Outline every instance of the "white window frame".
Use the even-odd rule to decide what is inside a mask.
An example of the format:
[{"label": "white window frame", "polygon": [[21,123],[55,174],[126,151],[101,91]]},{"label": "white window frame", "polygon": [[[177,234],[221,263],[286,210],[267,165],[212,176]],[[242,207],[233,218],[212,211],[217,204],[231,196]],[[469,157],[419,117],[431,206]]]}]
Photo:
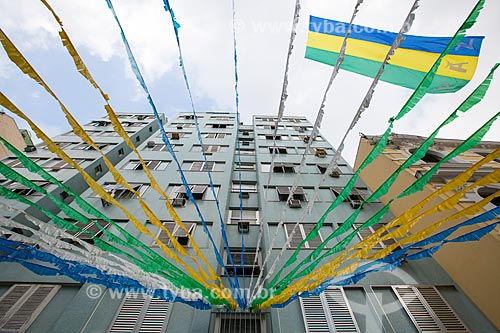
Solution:
[{"label": "white window frame", "polygon": [[238,209],[230,209],[229,212],[228,220],[228,224],[237,224],[240,222],[249,222],[250,225],[259,225],[260,223],[259,212],[260,211],[254,210],[243,209],[243,215],[241,219],[240,218],[240,210]]},{"label": "white window frame", "polygon": [[[314,226],[314,224],[310,224],[300,223],[296,229],[295,230],[294,237],[300,236],[300,242],[302,242],[306,237],[310,231],[305,229],[312,229]],[[295,223],[286,223],[288,224],[284,224],[284,228],[285,236],[287,240],[287,243],[290,237],[289,236],[295,225]],[[320,237],[318,238],[320,239],[319,243],[323,243],[324,240],[321,234],[321,233],[320,229],[318,232],[318,236],[314,238]],[[304,247],[305,248],[315,249],[316,247],[310,245],[309,242],[305,242]],[[292,242],[290,242],[288,246],[289,248],[294,249],[298,247],[298,243],[297,246],[292,246]],[[303,226],[307,225],[307,227]]]}]

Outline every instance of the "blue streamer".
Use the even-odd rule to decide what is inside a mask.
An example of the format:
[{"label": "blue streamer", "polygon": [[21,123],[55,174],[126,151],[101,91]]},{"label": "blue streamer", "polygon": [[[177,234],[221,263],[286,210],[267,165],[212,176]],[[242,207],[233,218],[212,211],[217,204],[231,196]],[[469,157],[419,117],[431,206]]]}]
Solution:
[{"label": "blue streamer", "polygon": [[[217,198],[210,169],[209,170],[208,160],[204,148],[204,144],[199,126],[197,114],[186,70],[184,63],[179,33],[180,24],[176,20],[172,7],[170,5],[168,0],[163,0],[165,10],[169,12],[173,26],[179,54],[179,61],[182,72],[190,101],[194,119],[198,139],[201,145],[203,157],[209,180],[209,184],[213,195],[215,199],[217,209],[219,217],[222,237],[227,253],[229,259],[232,266],[235,280],[235,288],[240,290],[239,283],[236,272],[236,267],[233,260],[225,228],[224,220],[221,211],[219,202]],[[236,293],[238,302],[240,306],[245,304],[239,300],[239,293]]]},{"label": "blue streamer", "polygon": [[[233,40],[233,48],[234,68],[235,86],[234,84],[235,94],[236,128],[236,141],[237,145],[238,165],[239,189],[239,200],[240,222],[242,221],[243,209],[243,204],[242,200],[243,196],[242,191],[241,159],[241,153],[239,135],[240,120],[239,105],[239,91],[238,84],[239,86],[238,73],[237,44],[236,38],[235,19],[235,2],[236,1],[232,0],[232,20],[233,24],[232,28]],[[241,247],[242,249],[241,254],[240,265],[242,272],[243,270],[244,263],[245,245],[244,232],[241,232]],[[244,308],[246,308],[248,304],[247,296],[245,294],[244,301]],[[258,253],[258,249],[256,249],[256,256]],[[243,284],[244,282],[244,276],[243,278]],[[253,269],[252,274],[253,276]]]},{"label": "blue streamer", "polygon": [[183,172],[181,165],[177,158],[172,146],[167,136],[158,112],[141,73],[124,32],[113,6],[110,0],[105,0],[114,17],[115,20],[120,30],[121,37],[127,52],[129,60],[132,70],[147,96],[147,99],[152,109],[160,128],[162,140],[163,141],[177,166],[180,175],[181,181],[186,190],[186,194],[188,198],[194,205],[198,216],[203,226],[203,230],[207,235],[212,245],[217,261],[226,272],[229,282],[234,289],[235,285],[228,272],[225,266],[224,261],[221,256],[199,208],[192,194],[191,190]]},{"label": "blue streamer", "polygon": [[[489,225],[449,240],[445,239],[460,228],[486,222],[500,216],[500,206],[489,211],[447,229],[435,235],[429,237],[421,241],[413,243],[392,253],[386,257],[382,259],[368,263],[360,267],[350,276],[346,276],[341,280],[334,282],[338,277],[327,280],[317,287],[312,291],[307,291],[295,294],[285,302],[280,304],[273,304],[272,308],[283,308],[291,302],[299,297],[308,297],[314,295],[318,295],[331,285],[341,286],[355,284],[365,277],[369,274],[381,271],[393,270],[398,267],[405,261],[416,260],[424,258],[429,258],[443,246],[448,243],[456,243],[473,241],[477,241],[495,229],[500,223],[500,222],[493,223]],[[439,244],[409,255],[405,254],[412,248],[431,244],[439,242]],[[371,268],[379,264],[379,267]]]},{"label": "blue streamer", "polygon": [[[150,290],[141,285],[138,281],[124,276],[113,274],[108,274],[94,267],[69,260],[62,259],[56,256],[37,249],[31,246],[18,242],[0,238],[0,250],[9,256],[0,255],[0,261],[19,263],[31,271],[38,275],[53,276],[65,275],[80,283],[92,283],[99,284],[111,289],[123,292],[141,292],[168,301],[184,303],[197,309],[206,310],[210,310],[210,305],[205,303],[200,300],[197,301],[185,300],[175,295],[171,291],[160,289]],[[54,265],[57,269],[25,261],[33,259]],[[96,275],[94,277],[87,275]]]}]

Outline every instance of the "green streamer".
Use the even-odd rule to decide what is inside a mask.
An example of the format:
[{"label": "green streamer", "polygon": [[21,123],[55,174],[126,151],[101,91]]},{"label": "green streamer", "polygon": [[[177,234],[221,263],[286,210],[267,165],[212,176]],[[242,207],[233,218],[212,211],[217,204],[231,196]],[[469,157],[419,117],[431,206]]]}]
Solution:
[{"label": "green streamer", "polygon": [[[75,198],[75,202],[85,211],[114,225],[126,238],[126,242],[104,228],[101,229],[111,241],[115,241],[121,245],[131,249],[138,253],[147,263],[143,263],[136,258],[119,249],[116,248],[98,238],[93,238],[96,244],[103,246],[103,250],[125,255],[135,262],[139,266],[149,272],[156,273],[163,275],[171,280],[174,279],[183,286],[190,288],[195,288],[201,290],[203,295],[210,300],[210,304],[218,304],[225,303],[227,301],[212,297],[209,291],[203,286],[188,276],[181,270],[167,261],[127,232],[116,223],[100,212],[30,159],[7,142],[7,141],[0,137],[0,141],[15,155],[28,170],[40,175],[44,179],[64,189],[67,193]],[[0,166],[1,173],[8,175],[28,187],[47,195],[65,214],[82,222],[88,222],[87,218],[61,201],[56,197],[48,193],[42,188],[33,183],[16,172],[3,165],[4,169]],[[77,227],[64,220],[26,199],[6,189],[11,193],[12,198],[16,198],[25,203],[31,205],[40,210],[54,220],[54,216],[66,223],[65,228]],[[130,245],[138,245],[146,249],[149,253],[153,254],[156,259],[152,259],[147,256]],[[181,277],[176,279],[165,272],[181,274]],[[84,220],[79,220],[83,217]]]},{"label": "green streamer", "polygon": [[[273,286],[279,278],[284,269],[296,261],[299,252],[303,245],[317,236],[327,216],[342,202],[347,198],[355,184],[360,172],[384,151],[395,120],[399,120],[415,106],[422,98],[425,94],[431,83],[443,58],[456,46],[465,35],[465,31],[471,27],[475,22],[480,12],[484,5],[485,0],[479,0],[474,8],[449,43],[446,48],[436,61],[434,65],[426,75],[415,91],[397,115],[396,117],[389,120],[389,127],[362,163],[358,169],[353,175],[343,190],[322,216],[315,226],[300,244],[292,255],[277,273],[269,284],[269,288]],[[336,234],[332,238],[338,236],[340,231],[337,232],[340,228],[333,232]],[[463,105],[465,110],[468,105]]]},{"label": "green streamer", "polygon": [[[299,245],[295,251],[270,282],[267,288],[272,288],[276,283],[284,269],[296,261],[301,248],[304,244],[317,236],[328,214],[342,202],[347,198],[355,183],[360,172],[380,154],[385,148],[395,120],[399,120],[406,114],[411,111],[418,102],[423,98],[433,79],[442,60],[460,41],[465,36],[466,30],[473,26],[481,10],[484,6],[485,0],[479,0],[465,21],[461,26],[443,52],[430,70],[395,118],[389,119],[389,127],[366,158],[352,177],[344,189],[330,206],[307,236]],[[475,98],[466,100],[459,108],[461,111],[465,112],[483,98],[485,93],[489,86],[489,81],[486,86],[480,87],[474,91],[477,93]],[[350,227],[344,224],[333,232],[328,239],[331,239],[339,235],[340,231],[345,232]],[[284,278],[280,283],[280,286],[286,285],[292,280]],[[262,303],[266,299],[256,299],[252,306]],[[492,73],[498,67],[497,63],[492,70]],[[322,248],[326,245],[324,241]],[[302,262],[297,266],[300,268]],[[381,189],[381,194],[384,190],[385,189]],[[421,154],[422,150],[417,153]],[[297,268],[293,272],[297,272]]]}]

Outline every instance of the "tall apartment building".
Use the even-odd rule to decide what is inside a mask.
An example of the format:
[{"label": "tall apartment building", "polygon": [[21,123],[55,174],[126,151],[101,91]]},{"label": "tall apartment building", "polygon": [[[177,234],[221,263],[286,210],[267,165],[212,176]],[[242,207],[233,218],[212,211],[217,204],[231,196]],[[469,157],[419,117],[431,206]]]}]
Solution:
[{"label": "tall apartment building", "polygon": [[[500,234],[498,229],[483,237],[479,242],[449,244],[434,255],[436,261],[442,266],[458,285],[495,325],[500,329],[500,286],[498,282],[500,278],[500,266],[496,263],[500,262]],[[500,142],[491,142],[483,141],[472,149],[443,164],[422,191],[394,202],[391,206],[391,212],[395,215],[399,215],[438,189],[488,154],[500,147]],[[360,173],[362,179],[373,191],[392,173],[397,169],[426,138],[412,135],[393,134],[387,147],[381,156]],[[433,145],[424,157],[401,174],[387,195],[381,199],[385,203],[391,198],[396,196],[424,172],[428,170],[463,141],[450,139],[436,139]],[[468,192],[454,208],[422,219],[411,231],[417,232],[438,220],[456,213],[500,190],[500,184],[496,183],[476,188]],[[361,136],[355,164],[355,169],[359,166],[379,138],[378,136]],[[500,159],[496,159],[477,170],[466,185],[470,184],[500,168]],[[457,191],[439,196],[430,203],[434,206],[453,195]],[[500,202],[498,196],[483,208],[483,212],[499,206]],[[449,227],[449,223],[441,228]]]},{"label": "tall apartment building", "polygon": [[[0,263],[0,330],[17,325],[17,331],[40,332],[336,332],[491,332],[496,329],[458,288],[448,275],[433,259],[406,262],[394,271],[373,273],[355,285],[330,288],[320,295],[294,301],[283,308],[273,308],[257,313],[238,311],[232,313],[221,309],[197,310],[180,303],[171,303],[131,294],[120,298],[103,287],[97,297],[89,297],[89,285],[81,285],[67,277],[39,276],[14,263]],[[237,274],[242,285],[247,287],[252,274],[268,271],[272,261],[263,267],[262,254],[267,252],[275,232],[279,236],[271,251],[273,259],[285,244],[292,225],[300,221],[300,226],[283,258],[287,258],[318,220],[353,173],[352,168],[342,159],[338,168],[321,186],[312,211],[302,219],[308,200],[312,200],[314,185],[319,184],[334,149],[320,134],[308,151],[304,170],[298,176],[298,169],[312,126],[304,117],[286,117],[277,125],[276,148],[272,148],[276,117],[255,115],[252,125],[240,125],[238,136],[234,113],[199,113],[199,124],[205,147],[200,146],[192,114],[182,113],[164,125],[183,170],[214,240],[227,265],[229,264],[222,239],[219,219],[201,151],[206,151],[216,194],[224,220],[230,249],[237,264],[242,250],[242,236],[244,236],[246,259],[244,268],[238,267]],[[173,205],[211,265],[227,281],[223,268],[218,263],[192,203],[187,200],[176,166],[161,139],[158,125],[151,115],[133,114],[119,114],[120,118],[161,187],[171,196]],[[112,129],[108,118],[100,118],[84,127],[123,175],[141,194],[153,211],[164,218],[164,222],[188,251],[192,251],[189,241],[166,216],[164,200],[152,189],[135,156]],[[161,239],[170,245],[164,234],[150,224],[131,192],[116,185],[99,155],[70,132],[53,139],[120,202]],[[91,191],[76,171],[55,157],[41,145],[27,155],[139,239],[161,253],[150,237],[140,234],[117,208],[104,202]],[[368,188],[359,180],[352,195],[328,217],[317,238],[307,243],[301,254],[301,258],[313,249],[346,219],[369,193]],[[75,207],[70,197],[23,169],[16,159],[9,157],[3,161]],[[1,181],[2,185],[30,198],[63,217],[49,199],[8,181]],[[371,203],[363,207],[357,222],[363,222],[381,207],[381,203]],[[1,199],[9,204],[47,221],[39,212],[10,200]],[[296,179],[299,187],[294,193],[292,201],[287,202],[290,188]],[[349,245],[354,245],[378,226],[359,234]],[[243,214],[240,218],[240,176],[242,183]],[[24,217],[2,212],[6,216],[22,222]],[[284,210],[284,228],[277,229]],[[258,249],[259,259],[255,266],[252,259]],[[47,292],[41,297],[35,293],[43,287]],[[260,228],[263,232],[262,241],[257,249]],[[339,238],[329,242],[327,249],[339,242]],[[270,170],[273,151],[275,155],[275,165]],[[393,216],[386,216],[383,222],[389,222]],[[388,244],[382,242],[375,247],[382,248]],[[112,232],[117,231],[111,226],[104,225]]]}]

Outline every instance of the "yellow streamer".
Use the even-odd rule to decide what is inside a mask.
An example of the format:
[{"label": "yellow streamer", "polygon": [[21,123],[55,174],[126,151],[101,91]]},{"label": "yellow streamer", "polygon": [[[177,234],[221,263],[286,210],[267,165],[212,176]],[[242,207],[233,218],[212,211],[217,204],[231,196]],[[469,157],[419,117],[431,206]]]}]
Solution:
[{"label": "yellow streamer", "polygon": [[[400,216],[359,243],[344,252],[329,262],[290,285],[278,295],[268,299],[257,308],[264,309],[273,304],[282,303],[299,290],[313,290],[322,283],[325,279],[354,272],[360,261],[365,259],[376,260],[385,257],[399,246],[419,241],[428,237],[440,226],[446,222],[460,218],[467,215],[473,215],[479,213],[485,205],[495,198],[500,196],[500,192],[495,193],[469,207],[441,220],[430,226],[391,245],[371,255],[368,255],[374,245],[383,240],[391,238],[404,237],[415,224],[423,217],[442,210],[453,208],[464,195],[471,189],[500,181],[500,170],[496,170],[458,192],[451,197],[413,219],[409,217],[406,221],[400,222],[401,226],[380,238],[383,232],[399,224],[395,221],[400,221]],[[464,184],[482,166],[500,157],[500,147],[476,163],[442,188],[433,193],[409,210],[415,212],[413,216],[433,198],[439,195],[450,191]],[[338,269],[342,264],[353,259],[357,259],[342,269]],[[360,249],[348,256],[347,254],[354,249]]]},{"label": "yellow streamer", "polygon": [[[4,33],[0,28],[0,40],[8,56],[17,66],[20,70],[38,83],[56,100],[67,119],[75,134],[101,154],[106,165],[113,176],[116,182],[123,186],[136,195],[142,208],[153,224],[165,231],[171,240],[176,250],[183,255],[189,255],[185,249],[178,243],[176,238],[172,235],[158,219],[143,200],[139,193],[132,188],[121,175],[79,124],[55,94],[48,86]],[[193,278],[208,288],[209,287],[205,280],[209,278],[202,268],[197,264],[201,277],[145,227],[98,184],[92,179],[90,183],[86,180],[91,179],[88,175],[85,179],[89,185],[100,197],[118,207],[125,213],[139,231],[152,237],[166,255],[186,268]],[[85,171],[54,144],[53,151],[46,142],[48,148],[74,167],[81,173]],[[2,101],[13,106],[19,116],[26,120],[28,118],[2,94]],[[212,281],[212,287],[217,291],[219,295],[224,296],[224,294],[214,281]],[[40,130],[36,131],[31,125],[36,125],[30,121],[28,123],[41,139],[45,142],[39,135]],[[230,303],[235,304],[234,300],[228,299]],[[62,153],[67,158],[64,158],[57,153]]]},{"label": "yellow streamer", "polygon": [[[210,265],[189,232],[187,228],[179,217],[171,203],[170,197],[163,191],[150,171],[146,164],[117,117],[109,102],[109,97],[100,87],[94,79],[64,29],[62,22],[46,0],[40,0],[52,14],[62,30],[59,33],[62,42],[71,56],[78,71],[83,77],[89,81],[94,88],[98,90],[106,103],[105,108],[115,131],[122,137],[129,148],[136,154],[140,161],[143,170],[150,181],[151,187],[165,199],[167,209],[174,222],[185,232],[195,253],[204,263],[208,269],[212,280],[218,280],[222,286],[222,282]],[[165,227],[161,229],[165,231],[174,244],[178,241],[175,238],[172,240],[170,233]],[[190,256],[195,263],[198,263],[196,257]]]}]

